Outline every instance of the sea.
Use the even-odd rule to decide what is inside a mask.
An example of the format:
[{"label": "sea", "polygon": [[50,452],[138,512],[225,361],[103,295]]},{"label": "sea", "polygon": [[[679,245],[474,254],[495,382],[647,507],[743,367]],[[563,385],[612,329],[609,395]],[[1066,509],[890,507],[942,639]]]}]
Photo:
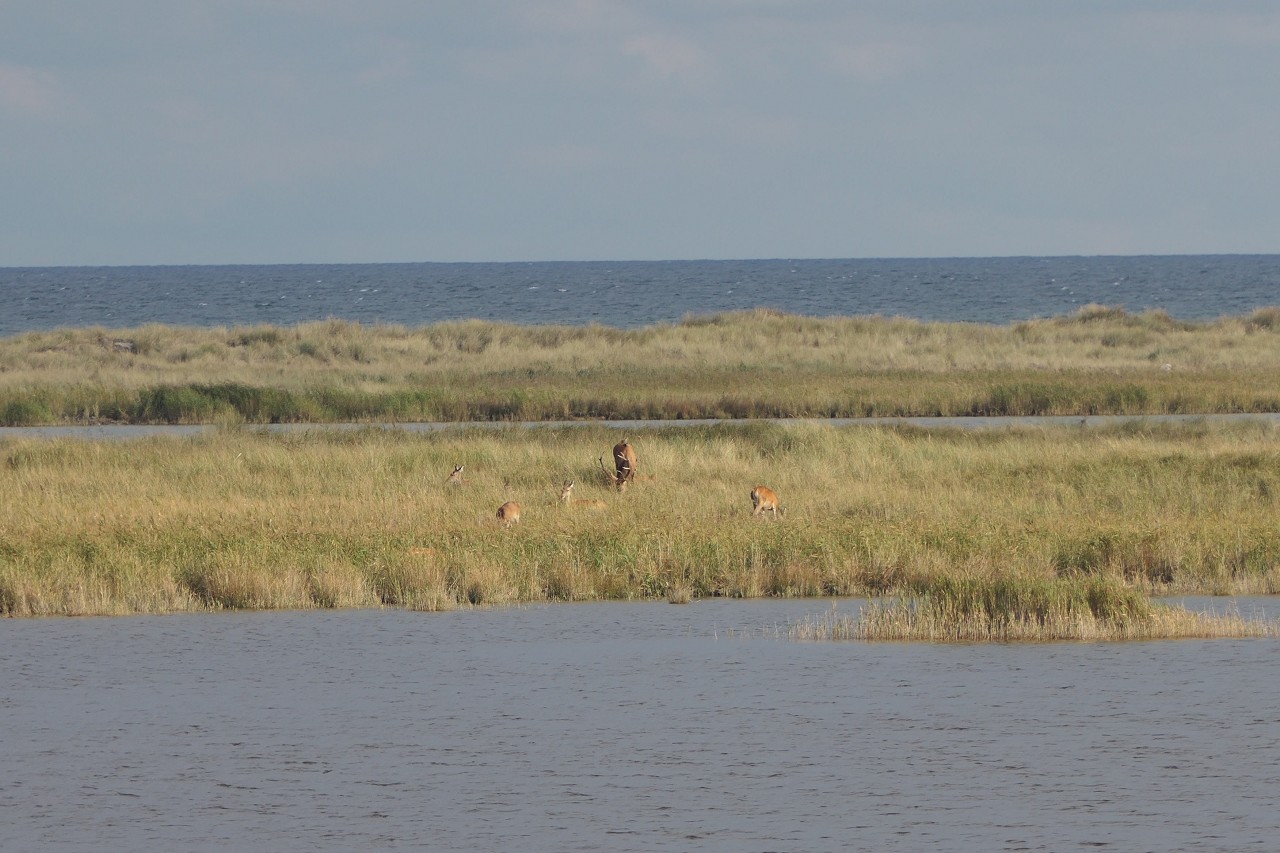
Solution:
[{"label": "sea", "polygon": [[605,325],[626,328],[678,321],[685,317],[764,307],[811,316],[854,315],[906,316],[922,320],[1003,324],[1040,317],[1069,314],[1088,304],[1120,306],[1131,312],[1160,309],[1181,320],[1207,320],[1280,303],[1280,255],[1133,256],[874,259],[803,259],[492,263],[420,263],[70,267],[0,267],[0,336],[64,327],[130,328],[150,323],[210,327],[268,324],[285,326],[334,318],[369,324],[395,324],[410,327],[467,318],[531,324]]}]

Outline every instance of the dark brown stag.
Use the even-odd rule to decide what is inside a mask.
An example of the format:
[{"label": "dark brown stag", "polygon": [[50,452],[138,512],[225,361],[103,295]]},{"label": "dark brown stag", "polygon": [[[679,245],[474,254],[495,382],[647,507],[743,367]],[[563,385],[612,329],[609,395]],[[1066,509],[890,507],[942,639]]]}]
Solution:
[{"label": "dark brown stag", "polygon": [[614,447],[613,451],[615,470],[613,474],[604,467],[603,459],[599,459],[600,467],[608,478],[618,491],[624,491],[635,478],[637,465],[637,458],[634,448],[626,437]]}]

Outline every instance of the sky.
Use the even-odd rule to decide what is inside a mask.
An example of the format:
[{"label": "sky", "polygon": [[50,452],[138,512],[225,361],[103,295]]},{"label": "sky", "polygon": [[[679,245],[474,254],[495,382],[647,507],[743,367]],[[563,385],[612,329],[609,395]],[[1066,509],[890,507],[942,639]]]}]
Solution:
[{"label": "sky", "polygon": [[1236,0],[813,0],[0,0],[0,266],[428,261],[492,261],[1248,253],[1280,253],[1280,3]]}]

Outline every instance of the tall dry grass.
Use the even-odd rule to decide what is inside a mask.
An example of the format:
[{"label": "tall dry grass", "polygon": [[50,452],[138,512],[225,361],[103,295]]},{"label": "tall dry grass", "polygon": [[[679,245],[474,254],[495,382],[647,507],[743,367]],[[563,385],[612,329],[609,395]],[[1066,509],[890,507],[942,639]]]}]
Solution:
[{"label": "tall dry grass", "polygon": [[[155,437],[123,442],[8,440],[0,442],[0,612],[16,615],[151,612],[199,609],[396,606],[424,609],[530,601],[737,596],[920,595],[945,580],[1026,585],[1099,579],[1146,593],[1274,593],[1280,590],[1280,527],[1275,521],[1280,485],[1280,443],[1269,425],[1247,424],[964,432],[760,423],[630,431],[639,455],[639,480],[622,495],[608,489],[596,462],[621,436],[601,427],[479,430],[462,428],[423,435],[378,429],[275,434],[234,427],[191,438]],[[750,489],[760,483],[778,491],[785,515],[777,522],[751,518]],[[582,497],[606,501],[603,512],[576,512],[557,501],[564,480],[574,480]],[[503,530],[495,519],[496,506],[511,497],[523,505],[521,524]],[[459,487],[444,484],[455,464],[464,464],[468,482]]]},{"label": "tall dry grass", "polygon": [[105,421],[180,423],[387,421],[549,420],[586,418],[797,417],[1236,412],[1279,411],[1280,308],[1200,323],[1180,322],[1157,310],[1135,315],[1114,307],[1088,306],[1076,314],[1000,326],[877,317],[806,317],[761,310],[699,317],[632,330],[598,326],[524,326],[471,320],[411,328],[333,320],[290,327],[69,329],[0,338],[0,425]]}]

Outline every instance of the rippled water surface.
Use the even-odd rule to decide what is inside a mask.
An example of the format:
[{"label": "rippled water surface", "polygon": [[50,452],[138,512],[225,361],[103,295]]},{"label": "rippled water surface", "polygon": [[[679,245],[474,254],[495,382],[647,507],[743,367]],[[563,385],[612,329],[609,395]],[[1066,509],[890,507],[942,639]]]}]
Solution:
[{"label": "rippled water surface", "polygon": [[[612,603],[427,614],[395,610],[0,621],[0,716],[6,755],[0,781],[0,843],[3,849],[293,850],[414,849],[467,850],[1273,850],[1280,846],[1280,667],[1275,640],[1023,645],[805,644],[780,638],[780,628],[826,608],[824,601],[700,601],[687,606]],[[1266,598],[1243,606],[1274,608]]]},{"label": "rippled water surface", "polygon": [[1088,303],[1121,304],[1133,312],[1160,307],[1179,319],[1207,319],[1275,304],[1280,293],[1280,255],[1216,255],[911,259],[750,260],[535,263],[284,265],[0,268],[0,335],[65,326],[131,327],[151,323],[203,326],[298,323],[331,318],[418,326],[447,319],[474,318],[524,323],[603,324],[626,327],[678,320],[685,315],[767,307],[808,315],[900,314],[921,319],[1003,323],[1040,316],[1067,314]]}]

